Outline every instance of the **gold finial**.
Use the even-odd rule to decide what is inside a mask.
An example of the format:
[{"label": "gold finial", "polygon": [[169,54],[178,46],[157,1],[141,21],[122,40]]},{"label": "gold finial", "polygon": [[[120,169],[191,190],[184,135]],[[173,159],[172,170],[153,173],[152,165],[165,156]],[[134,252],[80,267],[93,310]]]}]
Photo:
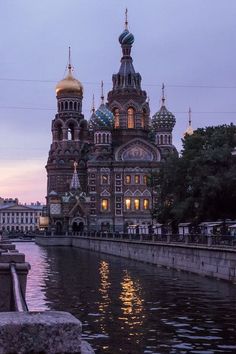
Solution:
[{"label": "gold finial", "polygon": [[165,86],[163,82],[162,84],[162,103],[163,107],[165,103]]},{"label": "gold finial", "polygon": [[75,160],[73,166],[74,164],[74,172],[77,172],[77,168],[78,164]]},{"label": "gold finial", "polygon": [[92,107],[91,111],[94,113],[95,111],[95,102],[94,95],[93,93]]},{"label": "gold finial", "polygon": [[126,7],[125,14],[125,29],[128,30],[128,10]]},{"label": "gold finial", "polygon": [[103,104],[104,102],[104,89],[103,91],[104,87],[103,80],[101,82],[101,100]]},{"label": "gold finial", "polygon": [[189,126],[191,126],[192,122],[192,116],[191,118],[192,114],[191,107],[189,107],[188,116],[189,114]]}]

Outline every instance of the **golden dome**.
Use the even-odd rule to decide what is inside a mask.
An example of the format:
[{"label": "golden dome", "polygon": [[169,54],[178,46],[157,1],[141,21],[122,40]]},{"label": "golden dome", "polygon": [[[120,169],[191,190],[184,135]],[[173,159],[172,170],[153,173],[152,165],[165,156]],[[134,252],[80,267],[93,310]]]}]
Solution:
[{"label": "golden dome", "polygon": [[189,135],[189,136],[193,135],[194,131],[191,125],[189,126],[188,127],[185,132],[184,135],[185,137],[185,135]]},{"label": "golden dome", "polygon": [[71,92],[72,91],[77,93],[80,95],[84,94],[83,93],[83,86],[81,82],[73,77],[71,67],[69,64],[68,69],[68,73],[66,77],[60,81],[58,83],[56,86],[56,93],[57,95],[61,93],[67,92]]}]

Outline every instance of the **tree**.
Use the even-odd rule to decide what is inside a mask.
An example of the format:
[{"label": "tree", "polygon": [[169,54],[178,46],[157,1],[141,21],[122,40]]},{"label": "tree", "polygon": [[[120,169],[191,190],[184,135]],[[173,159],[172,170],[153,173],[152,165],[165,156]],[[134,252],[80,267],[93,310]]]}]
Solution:
[{"label": "tree", "polygon": [[158,204],[154,210],[154,214],[158,221],[179,223],[181,221],[186,221],[197,222],[208,219],[213,220],[231,218],[236,218],[236,159],[231,153],[236,144],[236,126],[232,124],[198,129],[190,136],[187,135],[183,140],[183,149],[180,157],[174,156],[170,156],[166,161],[162,163],[155,188],[158,196]]}]

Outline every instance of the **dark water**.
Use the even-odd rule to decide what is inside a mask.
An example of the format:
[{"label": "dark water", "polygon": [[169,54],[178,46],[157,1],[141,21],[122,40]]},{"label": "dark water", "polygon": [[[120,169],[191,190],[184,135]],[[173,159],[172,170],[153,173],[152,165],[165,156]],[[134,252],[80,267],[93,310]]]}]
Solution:
[{"label": "dark water", "polygon": [[27,300],[30,310],[45,310],[49,309],[69,311],[83,322],[83,336],[91,343],[97,353],[122,354],[193,353],[203,354],[220,353],[236,353],[236,286],[228,283],[207,278],[106,255],[66,247],[46,248],[40,247],[31,243],[17,244],[17,248],[25,254],[32,267],[28,280]]}]

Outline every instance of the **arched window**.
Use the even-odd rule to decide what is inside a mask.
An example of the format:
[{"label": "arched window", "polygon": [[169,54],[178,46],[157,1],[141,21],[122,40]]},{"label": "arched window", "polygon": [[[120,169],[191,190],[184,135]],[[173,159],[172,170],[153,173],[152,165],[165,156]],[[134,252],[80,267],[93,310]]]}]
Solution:
[{"label": "arched window", "polygon": [[69,109],[72,110],[73,108],[73,104],[70,100],[69,105]]},{"label": "arched window", "polygon": [[74,110],[76,110],[77,104],[78,103],[74,102]]},{"label": "arched window", "polygon": [[161,135],[160,138],[160,143],[162,146],[163,142],[163,135]]},{"label": "arched window", "polygon": [[134,109],[130,107],[127,112],[128,113],[127,116],[127,121],[128,125],[127,123],[129,129],[131,129],[135,127],[134,121],[135,119],[135,113]]},{"label": "arched window", "polygon": [[68,102],[66,100],[65,105],[65,110],[68,110]]},{"label": "arched window", "polygon": [[74,140],[74,124],[72,123],[70,123],[68,127],[68,140]]},{"label": "arched window", "polygon": [[119,128],[120,126],[119,111],[118,107],[117,109],[116,107],[114,110],[114,122],[115,128]]},{"label": "arched window", "polygon": [[63,112],[64,108],[64,102],[61,102],[61,109]]},{"label": "arched window", "polygon": [[167,135],[165,135],[164,138],[164,143],[167,144]]},{"label": "arched window", "polygon": [[169,139],[169,144],[171,144],[171,136],[169,135],[168,141]]}]

